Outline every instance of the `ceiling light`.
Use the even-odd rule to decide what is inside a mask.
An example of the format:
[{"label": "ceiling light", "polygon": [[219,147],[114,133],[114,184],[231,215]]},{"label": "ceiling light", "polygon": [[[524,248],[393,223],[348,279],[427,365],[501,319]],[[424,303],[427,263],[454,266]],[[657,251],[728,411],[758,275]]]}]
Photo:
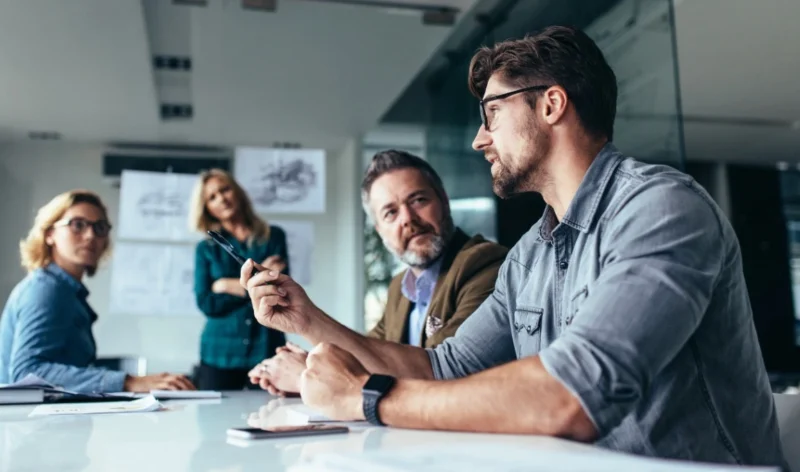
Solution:
[{"label": "ceiling light", "polygon": [[275,12],[277,7],[277,0],[242,0],[242,8],[252,10],[268,12]]},{"label": "ceiling light", "polygon": [[28,134],[29,139],[34,140],[44,140],[42,141],[51,140],[60,140],[62,136],[60,133],[53,131],[30,131]]}]

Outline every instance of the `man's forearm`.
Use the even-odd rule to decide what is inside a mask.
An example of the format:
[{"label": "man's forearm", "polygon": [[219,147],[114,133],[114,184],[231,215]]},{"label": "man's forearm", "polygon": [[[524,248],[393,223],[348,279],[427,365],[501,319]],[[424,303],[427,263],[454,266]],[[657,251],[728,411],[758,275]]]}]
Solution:
[{"label": "man's forearm", "polygon": [[535,434],[566,437],[583,441],[591,441],[597,435],[594,426],[576,398],[554,378],[547,373],[538,357],[531,357],[490,369],[481,373],[459,379],[446,381],[431,381],[407,379],[398,379],[396,385],[379,404],[379,414],[382,421],[391,426],[407,428],[514,434]]},{"label": "man's forearm", "polygon": [[421,348],[366,337],[348,328],[327,315],[321,313],[315,317],[303,336],[314,345],[324,342],[336,345],[354,355],[370,373],[379,373],[388,374],[399,378],[434,379],[433,370],[427,353]]}]

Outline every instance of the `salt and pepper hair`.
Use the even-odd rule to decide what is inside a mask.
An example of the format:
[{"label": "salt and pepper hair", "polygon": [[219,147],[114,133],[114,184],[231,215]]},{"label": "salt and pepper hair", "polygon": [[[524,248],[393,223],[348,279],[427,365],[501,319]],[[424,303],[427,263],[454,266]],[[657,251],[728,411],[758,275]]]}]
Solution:
[{"label": "salt and pepper hair", "polygon": [[370,223],[374,223],[375,219],[370,207],[370,193],[372,186],[377,179],[388,173],[403,169],[417,169],[429,183],[444,206],[445,213],[448,218],[450,214],[449,205],[449,200],[440,177],[429,163],[419,157],[404,151],[391,149],[375,153],[365,173],[361,187],[362,205]]}]

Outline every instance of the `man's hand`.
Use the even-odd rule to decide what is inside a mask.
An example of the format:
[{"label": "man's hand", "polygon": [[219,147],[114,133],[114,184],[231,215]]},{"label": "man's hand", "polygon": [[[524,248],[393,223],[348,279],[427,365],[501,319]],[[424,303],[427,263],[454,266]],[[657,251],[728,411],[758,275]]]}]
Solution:
[{"label": "man's hand", "polygon": [[334,420],[364,420],[362,405],[362,388],[369,376],[368,372],[354,356],[342,349],[330,344],[320,343],[309,353],[306,363],[307,368],[301,375],[301,396],[305,404],[319,411]]},{"label": "man's hand", "polygon": [[149,392],[152,390],[197,390],[191,381],[183,375],[178,375],[165,373],[145,376],[128,376],[124,383],[123,390],[130,392]]},{"label": "man's hand", "polygon": [[277,354],[271,358],[265,360],[251,370],[249,375],[251,383],[260,385],[262,389],[267,390],[270,394],[280,396],[287,396],[287,394],[296,394],[300,392],[300,378],[303,371],[306,367],[307,352],[298,346],[288,342],[285,347],[277,348]]},{"label": "man's hand", "polygon": [[[316,316],[323,316],[320,311],[309,299],[303,288],[290,277],[273,270],[268,270],[248,259],[242,267],[240,277],[240,285],[246,289],[249,294],[257,321],[264,326],[288,333],[294,333],[303,335],[311,323],[312,318]],[[254,267],[260,271],[256,275],[251,275]]]}]

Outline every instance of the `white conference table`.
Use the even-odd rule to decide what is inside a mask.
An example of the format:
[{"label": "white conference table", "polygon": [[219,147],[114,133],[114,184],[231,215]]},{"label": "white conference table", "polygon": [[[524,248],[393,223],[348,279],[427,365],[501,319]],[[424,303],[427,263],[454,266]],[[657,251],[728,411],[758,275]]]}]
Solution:
[{"label": "white conference table", "polygon": [[474,443],[476,447],[496,442],[529,444],[533,447],[552,450],[597,451],[593,447],[551,438],[418,431],[376,427],[353,428],[350,433],[337,435],[250,441],[249,445],[229,443],[225,430],[232,427],[265,426],[294,423],[287,413],[287,405],[299,403],[300,399],[277,399],[263,392],[250,391],[246,392],[225,392],[221,400],[174,400],[162,402],[169,410],[146,413],[69,416],[28,417],[34,405],[0,406],[0,471],[117,471],[121,470],[166,471],[284,471],[319,453],[360,453],[364,451],[405,447]]},{"label": "white conference table", "polygon": [[[28,417],[34,406],[0,406],[0,471],[171,471],[294,471],[319,470],[319,463],[309,465],[309,461],[331,453],[360,457],[376,452],[394,454],[393,465],[405,461],[404,470],[572,470],[621,470],[621,465],[608,462],[633,457],[578,443],[549,437],[436,432],[366,426],[362,425],[346,434],[238,442],[228,440],[226,430],[233,427],[299,424],[302,420],[286,413],[291,405],[300,403],[300,399],[279,399],[259,391],[224,392],[224,398],[215,400],[174,400],[161,402],[168,408],[158,412],[96,415]],[[431,468],[432,452],[426,457],[422,451],[433,448],[437,452],[451,448],[489,455],[465,467],[450,461]],[[521,447],[522,466],[509,467],[497,451],[508,446]],[[673,470],[673,465],[631,464],[625,470]],[[583,465],[567,467],[563,457],[588,459]],[[327,470],[352,470],[350,465]],[[377,470],[372,466],[358,470]],[[549,457],[549,465],[541,463]]]}]

